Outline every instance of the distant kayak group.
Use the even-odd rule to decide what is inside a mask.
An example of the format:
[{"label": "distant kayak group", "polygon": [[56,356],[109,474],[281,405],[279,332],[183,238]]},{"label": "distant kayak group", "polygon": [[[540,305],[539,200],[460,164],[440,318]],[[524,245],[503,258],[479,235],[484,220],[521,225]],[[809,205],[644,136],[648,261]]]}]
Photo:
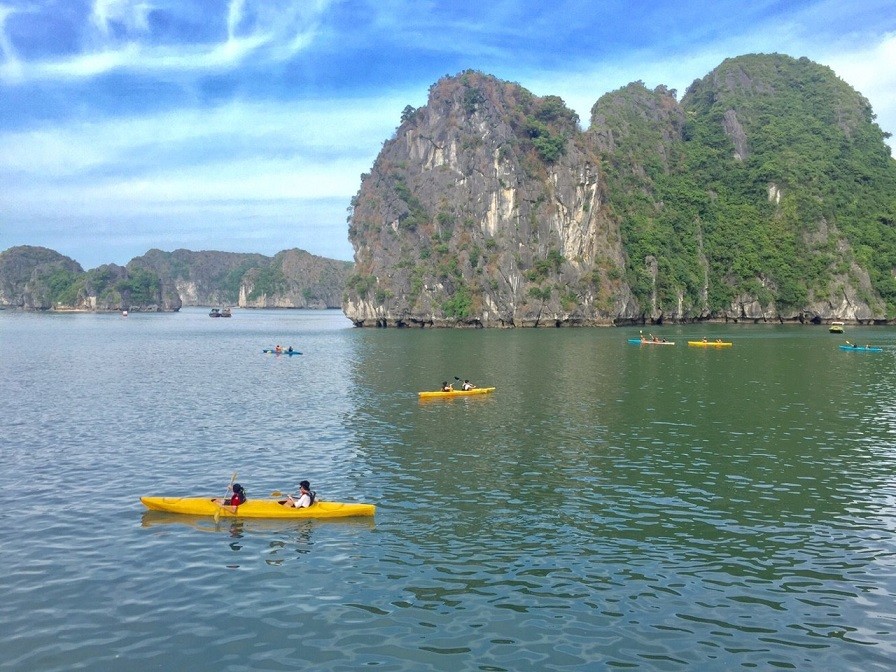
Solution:
[{"label": "distant kayak group", "polygon": [[[675,341],[669,341],[664,338],[660,338],[650,334],[646,337],[642,334],[637,338],[629,338],[627,343],[641,345],[675,345]],[[701,340],[687,341],[689,347],[730,347],[734,344],[729,341],[723,341],[719,339],[711,341],[705,338]]]},{"label": "distant kayak group", "polygon": [[[642,333],[638,338],[629,338],[627,343],[639,345],[675,345],[674,341],[669,341],[664,338],[659,338],[650,333],[646,338]],[[734,346],[732,341],[724,341],[720,339],[710,340],[704,338],[701,340],[691,340],[687,341],[688,346],[693,347],[716,348],[725,348]],[[847,341],[846,344],[839,345],[840,350],[862,352],[882,352],[884,347],[867,345],[858,345]]]}]

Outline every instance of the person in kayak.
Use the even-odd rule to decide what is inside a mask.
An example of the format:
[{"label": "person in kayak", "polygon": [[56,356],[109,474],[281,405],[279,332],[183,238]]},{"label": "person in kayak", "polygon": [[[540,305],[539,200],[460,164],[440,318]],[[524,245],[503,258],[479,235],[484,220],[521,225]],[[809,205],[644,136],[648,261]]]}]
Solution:
[{"label": "person in kayak", "polygon": [[451,383],[450,385],[448,381],[443,381],[441,391],[446,392],[454,391],[453,390],[453,386]]},{"label": "person in kayak", "polygon": [[245,503],[247,499],[244,488],[238,483],[234,483],[231,488],[233,494],[229,498],[217,499],[213,499],[212,501],[220,506],[231,506],[231,513],[236,513],[239,505]]},{"label": "person in kayak", "polygon": [[465,379],[461,388],[465,391],[471,390],[475,388],[476,386],[470,382],[471,381]]},{"label": "person in kayak", "polygon": [[300,491],[298,496],[287,495],[287,500],[281,504],[288,507],[303,508],[310,507],[315,502],[316,494],[310,490],[310,481],[304,480],[300,482],[299,487]]}]

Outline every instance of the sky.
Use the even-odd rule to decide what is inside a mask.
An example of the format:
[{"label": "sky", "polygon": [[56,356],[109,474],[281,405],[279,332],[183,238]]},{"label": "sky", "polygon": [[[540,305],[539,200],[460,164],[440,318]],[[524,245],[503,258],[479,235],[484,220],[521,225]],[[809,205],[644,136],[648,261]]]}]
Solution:
[{"label": "sky", "polygon": [[891,0],[719,0],[700,2],[681,0],[494,0],[490,2],[415,0],[0,0],[0,252],[16,245],[42,245],[72,258],[88,269],[107,263],[123,264],[153,248],[253,252],[268,255],[296,247],[324,257],[352,260],[347,221],[349,204],[384,143],[394,135],[405,106],[425,106],[430,87],[442,77],[473,69],[519,84],[538,96],[559,95],[588,124],[591,106],[602,95],[639,80],[651,88],[664,84],[682,96],[689,85],[731,57],[749,53],[778,53],[807,58],[827,66],[870,101],[882,130],[896,134],[896,4]]}]

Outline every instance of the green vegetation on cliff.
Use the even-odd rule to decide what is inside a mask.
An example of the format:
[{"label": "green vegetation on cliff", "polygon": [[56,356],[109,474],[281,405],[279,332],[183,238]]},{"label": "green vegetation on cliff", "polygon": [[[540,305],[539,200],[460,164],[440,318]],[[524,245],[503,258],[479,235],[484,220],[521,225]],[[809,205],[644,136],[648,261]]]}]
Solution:
[{"label": "green vegetation on cliff", "polygon": [[[873,304],[878,298],[886,303],[886,318],[896,317],[896,225],[896,169],[867,101],[825,67],[800,58],[754,55],[727,60],[707,77],[693,83],[680,103],[684,121],[681,129],[661,111],[670,108],[667,91],[650,92],[636,84],[602,98],[593,112],[618,143],[605,166],[610,203],[618,216],[628,257],[628,280],[637,299],[645,305],[654,291],[658,310],[673,313],[683,296],[686,306],[701,306],[701,288],[707,287],[706,308],[721,314],[741,295],[782,310],[797,311],[815,299],[836,294],[836,283],[862,284],[853,264],[869,274],[873,290],[864,300]],[[657,261],[655,280],[644,262],[650,256]]]}]

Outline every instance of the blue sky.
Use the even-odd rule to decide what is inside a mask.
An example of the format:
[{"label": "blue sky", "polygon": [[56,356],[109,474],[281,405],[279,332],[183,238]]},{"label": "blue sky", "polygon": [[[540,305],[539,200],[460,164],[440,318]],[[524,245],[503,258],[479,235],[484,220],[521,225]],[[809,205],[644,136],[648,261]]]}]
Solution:
[{"label": "blue sky", "polygon": [[559,95],[587,123],[592,104],[603,94],[637,80],[683,91],[729,57],[756,52],[804,56],[828,66],[870,100],[883,130],[896,134],[896,7],[891,0],[677,1],[526,0],[481,2],[407,0],[0,0],[0,251],[16,245],[41,245],[57,250],[91,269],[106,262],[122,264],[152,248],[256,252],[269,255],[295,246],[326,257],[351,260],[353,251],[347,239],[347,207],[385,140],[393,135],[405,105],[424,106],[430,86],[442,76],[473,68],[520,84],[537,95]]}]

